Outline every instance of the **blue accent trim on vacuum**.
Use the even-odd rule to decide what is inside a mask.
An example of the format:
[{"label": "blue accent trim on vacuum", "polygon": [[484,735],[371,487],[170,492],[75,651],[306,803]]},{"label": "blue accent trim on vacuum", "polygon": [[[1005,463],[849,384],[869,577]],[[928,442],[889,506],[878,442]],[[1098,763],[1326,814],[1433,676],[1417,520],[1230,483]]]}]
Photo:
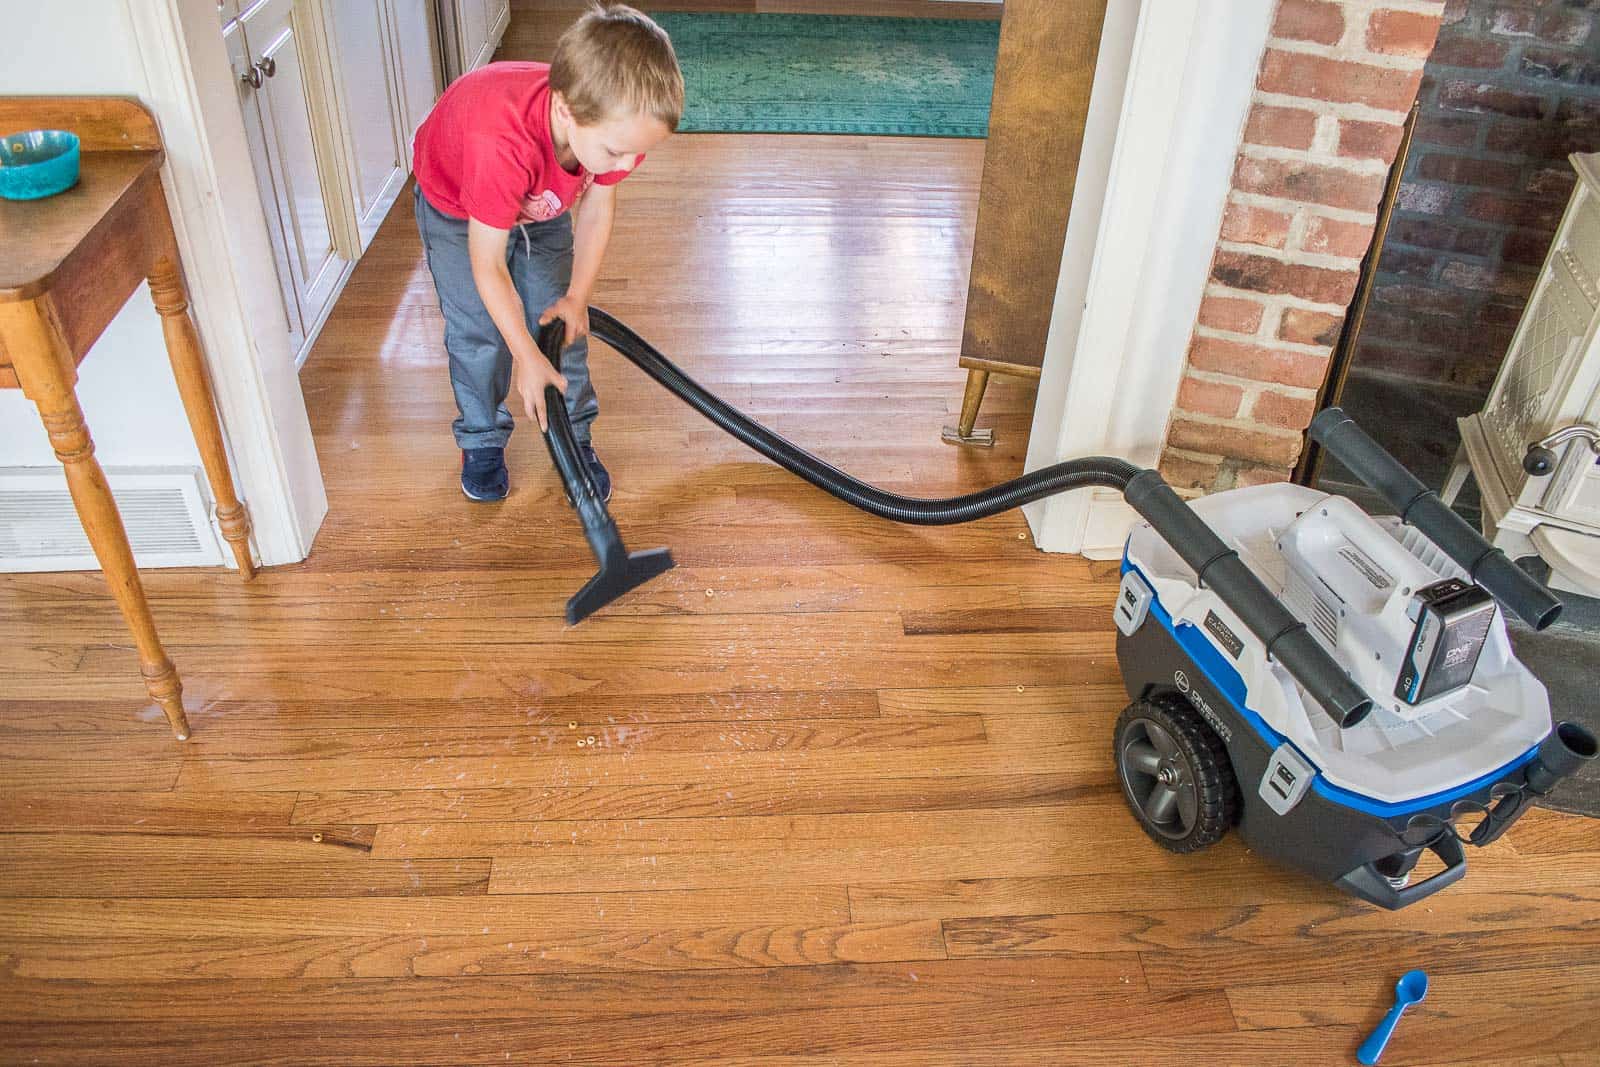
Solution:
[{"label": "blue accent trim on vacuum", "polygon": [[1313,779],[1312,788],[1330,800],[1367,813],[1386,818],[1403,815],[1449,803],[1482,790],[1524,766],[1538,755],[1539,744],[1498,769],[1456,788],[1402,803],[1388,803],[1377,801],[1326,782],[1320,773]]},{"label": "blue accent trim on vacuum", "polygon": [[[1196,627],[1189,623],[1175,624],[1158,596],[1152,596],[1150,615],[1158,620],[1210,682],[1232,704],[1234,709],[1271,749],[1287,742],[1314,767],[1318,764],[1246,705],[1246,687],[1240,674]],[[1332,802],[1382,818],[1392,818],[1430,809],[1477,793],[1534,760],[1540,746],[1536,744],[1525,752],[1494,771],[1455,788],[1407,801],[1392,803],[1377,800],[1327,782],[1320,769],[1313,779],[1311,788]],[[1128,559],[1125,548],[1120,573],[1135,572],[1154,593],[1154,583]]]}]

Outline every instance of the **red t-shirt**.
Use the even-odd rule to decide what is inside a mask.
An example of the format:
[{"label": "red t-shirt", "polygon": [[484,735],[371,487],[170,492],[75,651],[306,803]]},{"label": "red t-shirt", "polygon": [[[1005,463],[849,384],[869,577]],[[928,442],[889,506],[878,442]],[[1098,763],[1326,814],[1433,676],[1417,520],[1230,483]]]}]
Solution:
[{"label": "red t-shirt", "polygon": [[628,175],[629,169],[594,175],[580,167],[576,173],[566,171],[557,160],[550,129],[549,65],[529,62],[497,62],[464,75],[449,86],[416,133],[414,143],[415,172],[422,193],[436,209],[455,218],[472,218],[497,229],[555,218],[575,204],[592,182],[613,186]]}]

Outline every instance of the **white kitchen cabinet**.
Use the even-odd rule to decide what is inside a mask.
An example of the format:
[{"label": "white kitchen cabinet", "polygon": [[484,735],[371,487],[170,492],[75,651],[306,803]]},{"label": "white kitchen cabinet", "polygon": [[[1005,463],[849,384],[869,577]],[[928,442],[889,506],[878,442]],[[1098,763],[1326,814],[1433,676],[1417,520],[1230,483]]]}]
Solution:
[{"label": "white kitchen cabinet", "polygon": [[391,76],[397,88],[402,135],[400,140],[405,166],[409,172],[413,164],[411,150],[416,130],[431,110],[441,91],[443,83],[440,68],[440,52],[433,0],[391,0],[389,7],[390,35],[393,45],[391,52],[394,62]]},{"label": "white kitchen cabinet", "polygon": [[490,62],[510,20],[510,0],[438,0],[441,19],[447,68],[445,72],[449,81]]},{"label": "white kitchen cabinet", "polygon": [[261,197],[268,218],[292,345],[300,353],[328,311],[349,264],[336,248],[315,129],[318,121],[307,91],[307,69],[292,0],[264,0],[249,7],[225,32]]},{"label": "white kitchen cabinet", "polygon": [[486,0],[449,0],[457,8],[462,55],[466,65],[463,71],[474,69],[487,61],[486,51],[492,49],[489,43],[491,39]]},{"label": "white kitchen cabinet", "polygon": [[434,0],[225,0],[237,6],[240,16],[223,27],[281,286],[290,341],[301,363],[346,279],[404,187],[411,167],[411,136],[432,107],[440,86]]},{"label": "white kitchen cabinet", "polygon": [[329,55],[335,91],[347,146],[345,175],[355,213],[361,250],[366,248],[406,179],[408,169],[402,139],[407,135],[400,112],[399,88],[391,74],[389,56],[395,51],[389,31],[388,0],[339,0],[327,8],[332,23]]},{"label": "white kitchen cabinet", "polygon": [[510,0],[483,0],[486,11],[486,19],[489,28],[488,35],[487,53],[484,58],[484,62],[491,60],[509,24],[510,18]]}]

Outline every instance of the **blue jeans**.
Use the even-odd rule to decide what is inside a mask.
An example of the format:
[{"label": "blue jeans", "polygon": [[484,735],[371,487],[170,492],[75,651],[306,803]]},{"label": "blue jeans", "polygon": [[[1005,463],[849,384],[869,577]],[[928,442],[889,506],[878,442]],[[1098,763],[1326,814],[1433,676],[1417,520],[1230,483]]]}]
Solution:
[{"label": "blue jeans", "polygon": [[[441,213],[414,187],[415,213],[428,265],[437,290],[445,323],[444,339],[449,358],[451,380],[459,415],[452,427],[459,448],[505,447],[513,427],[513,417],[505,402],[510,389],[511,354],[480,297],[472,275],[467,242],[468,222]],[[568,290],[573,262],[573,235],[570,213],[542,223],[531,223],[511,231],[507,249],[507,269],[524,307],[529,332],[537,334],[538,316]],[[599,407],[587,367],[587,338],[563,351],[561,370],[568,382],[565,400],[575,437],[581,443],[588,442]]]}]

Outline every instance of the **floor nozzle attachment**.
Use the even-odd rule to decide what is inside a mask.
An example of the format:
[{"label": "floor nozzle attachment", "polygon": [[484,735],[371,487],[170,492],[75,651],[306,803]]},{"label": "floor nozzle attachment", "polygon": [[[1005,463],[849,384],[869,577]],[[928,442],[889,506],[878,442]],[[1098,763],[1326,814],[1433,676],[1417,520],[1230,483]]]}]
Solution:
[{"label": "floor nozzle attachment", "polygon": [[[629,554],[620,533],[579,454],[562,393],[551,385],[544,390],[548,428],[543,435],[551,456],[582,523],[584,533],[600,569],[566,604],[566,622],[574,625],[640,585],[675,566],[668,548],[658,548]],[[558,318],[539,330],[538,346],[558,371],[565,326]]]},{"label": "floor nozzle attachment", "polygon": [[585,533],[599,564],[599,570],[566,604],[566,622],[575,624],[652,578],[670,569],[675,565],[669,549],[665,547],[630,553],[624,547],[614,522],[607,515],[604,525],[591,528],[586,523]]}]

